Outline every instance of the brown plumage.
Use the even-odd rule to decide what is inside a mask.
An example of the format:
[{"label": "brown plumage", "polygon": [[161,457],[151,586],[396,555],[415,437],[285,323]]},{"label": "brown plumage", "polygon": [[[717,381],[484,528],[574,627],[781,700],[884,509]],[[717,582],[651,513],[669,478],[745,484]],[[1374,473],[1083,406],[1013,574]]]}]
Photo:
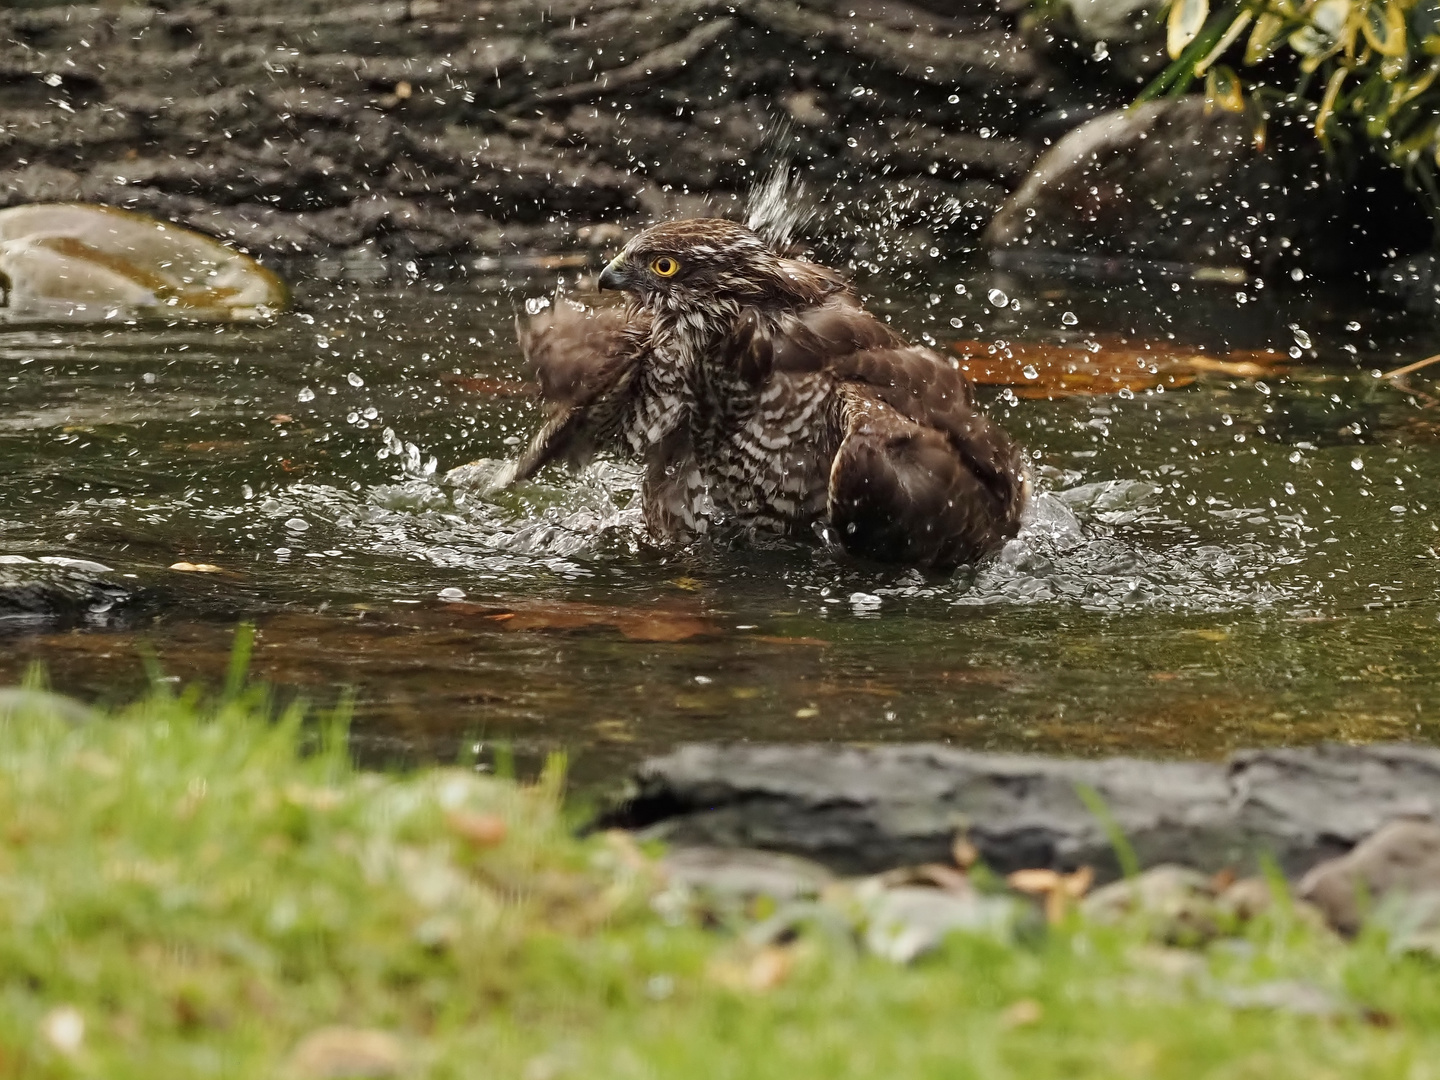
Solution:
[{"label": "brown plumage", "polygon": [[527,478],[552,460],[578,466],[597,453],[612,450],[646,465],[643,499],[647,525],[659,539],[681,539],[726,526],[804,536],[820,532],[861,558],[945,569],[986,554],[1016,532],[1028,488],[1021,452],[975,405],[970,384],[950,361],[903,338],[860,306],[841,275],[818,265],[782,257],[747,228],[725,220],[699,219],[656,226],[634,238],[600,276],[599,285],[630,294],[623,307],[591,309],[563,301],[518,327],[521,345],[540,382],[548,418],[506,480]]}]

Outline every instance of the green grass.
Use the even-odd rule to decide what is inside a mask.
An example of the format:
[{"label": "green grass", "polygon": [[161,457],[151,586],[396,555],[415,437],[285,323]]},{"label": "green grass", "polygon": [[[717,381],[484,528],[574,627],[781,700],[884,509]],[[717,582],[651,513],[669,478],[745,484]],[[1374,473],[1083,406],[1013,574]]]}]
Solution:
[{"label": "green grass", "polygon": [[[1390,955],[1380,935],[1346,946],[1280,912],[1206,948],[1183,953],[1148,942],[1142,926],[1099,927],[1075,920],[1024,946],[955,936],[940,952],[904,969],[817,933],[776,954],[793,967],[769,990],[729,988],[754,960],[739,934],[665,923],[648,903],[661,879],[634,847],[607,837],[576,839],[561,802],[559,769],[529,786],[449,767],[380,775],[351,767],[340,722],[304,724],[297,710],[273,718],[262,694],[233,687],[219,700],[157,694],[124,711],[80,724],[45,703],[0,708],[0,1077],[277,1077],[305,1034],[335,1023],[387,1031],[404,1043],[408,1076],[550,1078],[1024,1078],[1383,1078],[1440,1076],[1440,967],[1428,959]],[[1357,1004],[1355,1016],[1326,1019],[1228,1006],[1222,991],[1275,979],[1303,979]],[[47,1019],[68,1008],[84,1019],[84,1038],[68,1052],[46,1039]],[[499,817],[507,828],[499,842],[482,842]]]}]

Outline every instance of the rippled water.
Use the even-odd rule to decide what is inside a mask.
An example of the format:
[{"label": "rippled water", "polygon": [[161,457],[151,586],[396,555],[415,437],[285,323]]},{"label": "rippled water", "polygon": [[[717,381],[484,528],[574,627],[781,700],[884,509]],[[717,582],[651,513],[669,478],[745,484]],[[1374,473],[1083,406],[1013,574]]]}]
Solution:
[{"label": "rippled water", "polygon": [[[1075,341],[1103,333],[1224,349],[1273,347],[1299,354],[1288,372],[1260,382],[1210,375],[1183,389],[1044,402],[988,391],[992,412],[1033,451],[1040,492],[1025,531],[988,565],[944,579],[847,563],[815,548],[708,545],[657,550],[639,528],[633,469],[603,462],[578,477],[558,472],[488,503],[442,482],[453,466],[512,453],[537,422],[513,346],[512,313],[554,280],[422,278],[386,285],[301,283],[301,307],[269,326],[0,327],[0,554],[98,560],[153,597],[148,613],[89,627],[0,630],[0,678],[13,679],[38,658],[61,689],[121,699],[143,684],[145,649],[174,677],[218,679],[237,619],[258,623],[257,674],[325,703],[354,687],[361,744],[378,756],[451,755],[477,742],[509,741],[523,754],[567,747],[585,778],[611,777],[626,760],[688,738],[948,739],[970,746],[1204,755],[1259,743],[1440,737],[1437,573],[1440,538],[1440,386],[1417,376],[1399,388],[1372,374],[1440,350],[1440,334],[1387,313],[1345,307],[1355,299],[1282,290],[1123,285],[1087,290],[998,276],[986,269],[931,267],[862,281],[874,305],[916,338]],[[167,570],[176,561],[218,566],[218,574]]]}]

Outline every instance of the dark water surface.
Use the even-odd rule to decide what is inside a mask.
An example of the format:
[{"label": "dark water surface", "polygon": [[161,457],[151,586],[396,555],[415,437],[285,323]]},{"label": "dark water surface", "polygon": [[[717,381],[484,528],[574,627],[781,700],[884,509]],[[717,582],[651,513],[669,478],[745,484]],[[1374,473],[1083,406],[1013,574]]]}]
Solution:
[{"label": "dark water surface", "polygon": [[[522,754],[567,748],[582,779],[605,780],[637,757],[689,739],[941,739],[972,747],[1209,756],[1243,745],[1439,737],[1440,385],[1418,376],[1400,388],[1371,374],[1440,350],[1440,334],[1350,298],[1268,288],[1115,285],[1087,291],[1002,278],[987,270],[927,266],[918,290],[896,272],[861,284],[913,336],[1079,342],[1099,333],[1225,350],[1270,347],[1299,354],[1288,371],[1259,381],[1207,374],[1188,387],[1046,402],[987,390],[992,412],[1032,450],[1041,494],[1026,532],[989,565],[945,579],[848,563],[817,549],[701,545],[670,552],[649,546],[637,520],[634,471],[602,462],[580,477],[556,472],[490,503],[441,483],[448,468],[512,453],[537,423],[513,346],[512,313],[553,281],[413,280],[402,284],[310,286],[300,309],[267,326],[0,326],[0,555],[62,555],[99,561],[158,598],[148,617],[60,631],[0,628],[0,680],[15,681],[37,659],[60,690],[120,701],[144,686],[146,649],[171,678],[219,680],[238,619],[258,624],[255,674],[325,704],[354,688],[359,743],[377,758],[448,757],[477,742],[509,742]],[[219,574],[168,570],[176,562],[215,565]]]}]

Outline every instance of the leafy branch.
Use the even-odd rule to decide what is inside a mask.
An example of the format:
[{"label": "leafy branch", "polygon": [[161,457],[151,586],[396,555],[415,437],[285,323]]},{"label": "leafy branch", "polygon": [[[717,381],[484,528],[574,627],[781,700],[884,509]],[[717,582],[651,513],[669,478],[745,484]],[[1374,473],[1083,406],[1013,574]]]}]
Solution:
[{"label": "leafy branch", "polygon": [[1140,94],[1140,101],[1186,92],[1196,79],[1204,78],[1207,108],[1239,112],[1246,111],[1246,87],[1233,67],[1219,61],[1226,58],[1251,68],[1284,53],[1298,63],[1297,96],[1315,103],[1314,131],[1329,153],[1365,145],[1402,170],[1407,183],[1420,195],[1440,229],[1440,0],[1241,0],[1212,15],[1210,0],[1169,0],[1166,43],[1173,62]]}]

